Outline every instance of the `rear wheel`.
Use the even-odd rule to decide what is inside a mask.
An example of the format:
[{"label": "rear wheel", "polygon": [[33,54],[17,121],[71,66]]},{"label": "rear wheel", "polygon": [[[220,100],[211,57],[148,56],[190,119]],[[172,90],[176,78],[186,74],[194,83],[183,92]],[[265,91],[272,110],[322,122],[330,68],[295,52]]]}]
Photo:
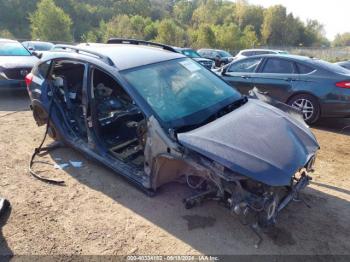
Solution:
[{"label": "rear wheel", "polygon": [[60,140],[60,136],[58,131],[57,130],[57,129],[52,122],[53,121],[50,121],[48,130],[48,134],[53,140],[58,141]]},{"label": "rear wheel", "polygon": [[300,94],[294,96],[288,101],[288,105],[289,105],[295,108],[301,112],[306,123],[311,124],[315,123],[319,118],[320,114],[320,108],[317,99],[311,95],[307,94]]}]

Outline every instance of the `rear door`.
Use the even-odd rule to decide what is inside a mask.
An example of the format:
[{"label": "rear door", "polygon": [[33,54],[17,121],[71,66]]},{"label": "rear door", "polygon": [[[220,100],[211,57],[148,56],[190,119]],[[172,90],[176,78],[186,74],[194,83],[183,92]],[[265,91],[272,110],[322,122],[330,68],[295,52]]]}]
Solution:
[{"label": "rear door", "polygon": [[253,83],[251,77],[252,73],[256,72],[257,69],[262,61],[262,58],[247,58],[238,61],[231,64],[228,69],[224,72],[222,76],[224,80],[228,82],[231,86],[235,87],[237,90],[243,94],[248,94],[249,90],[253,89]]},{"label": "rear door", "polygon": [[285,102],[289,96],[293,89],[293,87],[299,79],[296,66],[293,60],[275,57],[277,58],[268,57],[270,58],[266,58],[262,65],[259,69],[257,73],[251,74],[252,81],[254,86],[258,88],[263,93],[275,99]]}]

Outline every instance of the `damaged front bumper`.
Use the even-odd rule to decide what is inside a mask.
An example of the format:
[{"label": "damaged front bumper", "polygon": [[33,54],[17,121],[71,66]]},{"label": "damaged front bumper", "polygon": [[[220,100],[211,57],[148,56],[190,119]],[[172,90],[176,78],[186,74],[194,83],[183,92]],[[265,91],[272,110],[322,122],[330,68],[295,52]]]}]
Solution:
[{"label": "damaged front bumper", "polygon": [[296,182],[291,188],[290,191],[279,204],[277,211],[277,213],[278,213],[286,207],[291,201],[295,200],[299,200],[299,192],[308,186],[310,182],[313,179],[309,176],[308,176],[306,171],[303,171],[302,176],[301,174],[300,178],[293,178],[297,181]]}]

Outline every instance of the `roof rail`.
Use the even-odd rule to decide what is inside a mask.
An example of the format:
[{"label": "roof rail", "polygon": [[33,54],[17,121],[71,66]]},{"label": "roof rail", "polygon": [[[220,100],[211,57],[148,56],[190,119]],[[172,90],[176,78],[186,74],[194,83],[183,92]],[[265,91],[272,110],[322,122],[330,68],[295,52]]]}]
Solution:
[{"label": "roof rail", "polygon": [[174,48],[168,45],[142,40],[132,39],[114,38],[110,38],[107,42],[107,44],[123,44],[142,45],[159,47],[163,48],[165,50],[178,53]]},{"label": "roof rail", "polygon": [[107,56],[101,54],[97,52],[96,52],[86,49],[70,45],[63,45],[59,44],[54,46],[53,50],[56,49],[71,50],[76,52],[77,53],[84,53],[97,57],[104,62],[111,66],[114,66],[114,64],[112,60]]}]

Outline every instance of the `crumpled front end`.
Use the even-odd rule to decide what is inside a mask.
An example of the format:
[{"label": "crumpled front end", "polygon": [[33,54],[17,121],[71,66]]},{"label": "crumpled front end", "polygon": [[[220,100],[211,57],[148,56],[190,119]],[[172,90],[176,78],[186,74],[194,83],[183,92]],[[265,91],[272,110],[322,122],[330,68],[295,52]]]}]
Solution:
[{"label": "crumpled front end", "polygon": [[187,148],[192,150],[222,165],[235,173],[242,175],[271,186],[286,186],[290,185],[292,176],[300,169],[302,168],[314,157],[319,146],[314,136],[306,125],[291,117],[286,113],[272,106],[257,100],[252,99],[244,105],[230,113],[206,125],[192,131],[178,134],[178,141]]},{"label": "crumpled front end", "polygon": [[216,199],[223,203],[246,224],[266,226],[275,224],[278,213],[292,201],[299,199],[299,192],[306,187],[311,179],[309,172],[313,171],[313,166],[319,145],[307,125],[296,116],[292,117],[288,113],[257,99],[250,99],[247,103],[227,114],[206,125],[191,131],[177,134],[178,141],[188,150],[187,155],[207,169],[209,174],[199,179],[186,179],[191,188],[202,189],[201,193],[185,200],[186,206],[190,207],[205,198]]}]

